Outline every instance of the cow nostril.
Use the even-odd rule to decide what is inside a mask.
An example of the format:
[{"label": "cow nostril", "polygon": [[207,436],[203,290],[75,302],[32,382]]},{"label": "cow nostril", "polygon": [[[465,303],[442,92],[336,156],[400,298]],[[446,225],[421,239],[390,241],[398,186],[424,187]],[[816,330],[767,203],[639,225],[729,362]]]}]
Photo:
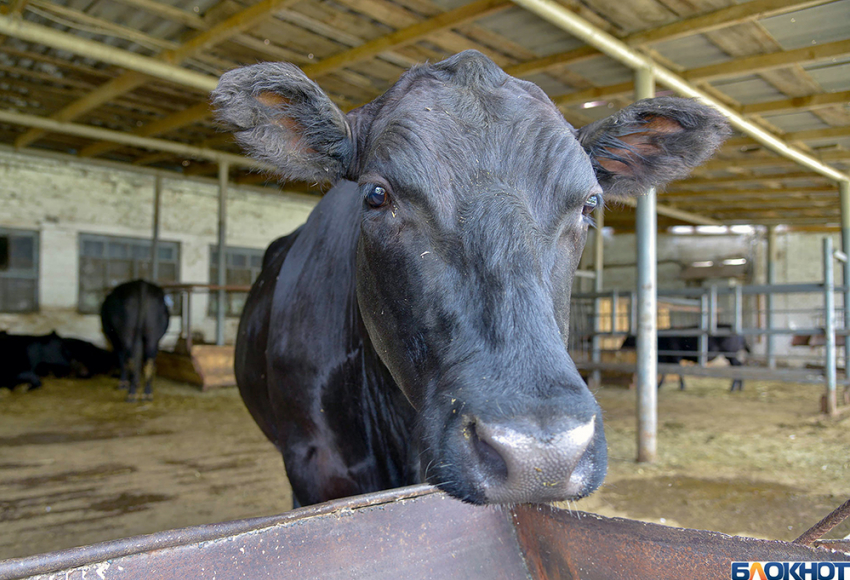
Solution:
[{"label": "cow nostril", "polygon": [[471,423],[467,428],[469,434],[472,441],[473,447],[479,459],[479,463],[486,478],[494,482],[503,482],[507,480],[508,474],[508,466],[504,459],[494,447],[480,437],[476,428],[475,423]]}]

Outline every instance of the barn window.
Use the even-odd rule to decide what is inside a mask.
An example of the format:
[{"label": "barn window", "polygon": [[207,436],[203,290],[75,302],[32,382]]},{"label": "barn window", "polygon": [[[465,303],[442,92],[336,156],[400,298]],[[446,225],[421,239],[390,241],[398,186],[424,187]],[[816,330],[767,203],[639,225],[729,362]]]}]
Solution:
[{"label": "barn window", "polygon": [[[119,237],[89,234],[79,234],[80,253],[79,274],[79,299],[78,308],[81,313],[99,313],[101,304],[110,289],[124,282],[140,278],[150,279],[151,261],[151,243],[149,239]],[[158,241],[158,273],[157,282],[161,284],[179,282],[180,248],[178,242]],[[171,314],[179,313],[179,304],[176,308],[171,308]]]},{"label": "barn window", "polygon": [[38,310],[38,281],[39,236],[38,232],[5,228],[0,228],[0,312],[34,312]]},{"label": "barn window", "polygon": [[[262,261],[264,253],[264,249],[226,247],[226,284],[250,286],[258,276],[262,268]],[[239,316],[247,298],[247,292],[227,292],[226,297],[226,316]],[[216,284],[218,280],[218,246],[210,246],[210,284]],[[215,316],[217,312],[217,302],[215,293],[211,293],[209,303],[209,316]]]}]

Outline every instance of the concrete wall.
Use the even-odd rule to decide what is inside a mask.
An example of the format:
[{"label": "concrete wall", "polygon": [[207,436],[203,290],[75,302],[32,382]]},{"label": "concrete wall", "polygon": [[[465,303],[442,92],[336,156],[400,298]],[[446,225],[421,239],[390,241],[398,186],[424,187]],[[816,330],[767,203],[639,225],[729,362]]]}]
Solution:
[{"label": "concrete wall", "polygon": [[[0,313],[0,328],[15,333],[44,333],[55,329],[62,335],[79,337],[104,344],[98,316],[78,314],[79,233],[89,233],[150,239],[153,215],[154,176],[70,160],[60,160],[0,151],[0,226],[39,231],[40,241],[39,287],[40,312],[23,315]],[[209,283],[210,244],[217,244],[218,188],[214,181],[164,179],[161,202],[160,239],[180,243],[180,282]],[[232,186],[228,191],[227,226],[227,245],[263,249],[273,240],[292,231],[304,221],[316,202],[315,198],[303,195],[262,191],[258,188]],[[192,304],[193,330],[201,331],[207,340],[215,340],[215,320],[207,316],[207,295],[198,294]],[[238,319],[228,317],[226,337],[233,340]],[[179,318],[172,318],[168,337],[172,342],[179,327]]]}]

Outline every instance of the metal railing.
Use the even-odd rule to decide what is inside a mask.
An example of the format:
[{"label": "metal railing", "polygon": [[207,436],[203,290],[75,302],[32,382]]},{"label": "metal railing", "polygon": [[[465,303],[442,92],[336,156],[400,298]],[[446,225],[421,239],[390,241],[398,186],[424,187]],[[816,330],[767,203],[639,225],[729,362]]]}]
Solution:
[{"label": "metal railing", "polygon": [[[833,249],[832,239],[827,237],[823,244],[823,280],[818,283],[783,284],[669,289],[658,291],[658,337],[691,337],[697,344],[687,344],[689,350],[659,350],[659,373],[787,381],[825,384],[827,388],[827,407],[831,415],[836,413],[837,385],[850,385],[846,371],[850,342],[846,322],[850,288],[836,285],[834,279],[835,261],[846,262],[847,255]],[[634,372],[635,364],[618,355],[626,338],[636,334],[635,292],[605,291],[573,295],[571,305],[570,352],[580,370]],[[734,357],[739,353],[717,351],[717,337],[742,336],[751,347],[747,365],[728,368],[709,368],[707,363],[718,356]],[[768,368],[765,363],[776,355],[773,351],[776,341],[764,340],[769,337],[788,337],[788,349],[780,357],[785,364],[780,368]],[[664,363],[678,357],[694,360],[696,366],[688,367]],[[840,353],[838,343],[843,340],[845,347]],[[846,370],[839,376],[841,366]]]}]

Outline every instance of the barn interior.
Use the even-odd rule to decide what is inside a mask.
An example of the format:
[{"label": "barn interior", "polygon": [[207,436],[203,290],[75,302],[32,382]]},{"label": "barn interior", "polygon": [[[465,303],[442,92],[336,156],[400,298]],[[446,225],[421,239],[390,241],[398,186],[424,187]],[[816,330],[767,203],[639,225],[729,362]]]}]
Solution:
[{"label": "barn interior", "polygon": [[[642,96],[674,94],[705,99],[729,114],[735,133],[709,162],[658,194],[606,207],[584,253],[579,293],[635,290],[647,230],[657,234],[657,288],[684,290],[825,282],[824,240],[850,254],[850,0],[474,0],[197,0],[11,0],[0,3],[0,236],[9,256],[0,273],[0,329],[15,334],[58,333],[105,345],[97,312],[107,289],[130,278],[147,277],[172,288],[174,303],[165,349],[208,352],[213,367],[232,364],[224,352],[202,348],[232,345],[246,288],[256,277],[267,245],[302,224],[326,187],[322,184],[278,181],[269,168],[243,155],[231,136],[216,124],[207,98],[223,71],[266,60],[297,63],[345,112],[379,97],[410,66],[468,49],[479,49],[510,74],[539,84],[576,128],[602,118]],[[156,381],[154,402],[126,405],[111,376],[87,379],[48,378],[39,390],[0,389],[0,560],[143,533],[285,511],[291,504],[279,455],[254,425],[233,387],[202,389],[185,373]],[[754,368],[814,369],[818,382],[787,380],[771,374],[754,376],[742,393],[728,393],[728,378],[689,378],[687,391],[659,391],[658,455],[654,462],[636,463],[635,392],[604,378],[596,393],[606,414],[612,458],[609,482],[598,494],[571,507],[600,513],[768,538],[791,539],[847,497],[850,439],[847,414],[822,415],[828,342],[794,347],[794,328],[829,333],[820,296],[779,295],[772,304],[789,333],[748,335]],[[844,339],[847,264],[828,256],[834,268],[834,335]],[[752,297],[744,326],[764,331],[768,298]],[[833,385],[840,396],[847,352],[833,343]],[[652,65],[656,88],[647,87],[645,67]],[[210,371],[206,387],[228,383]],[[835,537],[850,533],[846,523]]]}]

